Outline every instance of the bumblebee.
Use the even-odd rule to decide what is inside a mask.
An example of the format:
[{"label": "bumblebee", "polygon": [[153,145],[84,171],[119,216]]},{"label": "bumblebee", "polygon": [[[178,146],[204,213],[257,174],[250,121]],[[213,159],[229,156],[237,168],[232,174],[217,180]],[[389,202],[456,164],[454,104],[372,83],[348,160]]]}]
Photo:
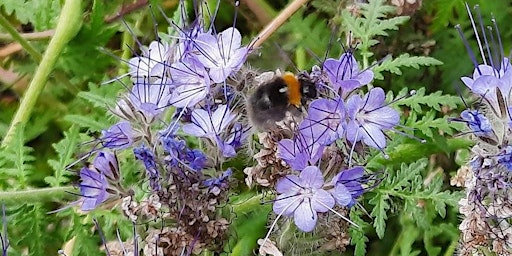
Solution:
[{"label": "bumblebee", "polygon": [[248,113],[249,119],[254,126],[260,130],[266,130],[275,126],[275,122],[283,120],[288,112],[295,116],[300,116],[302,112],[302,106],[310,99],[316,98],[317,94],[316,86],[313,80],[305,73],[300,73],[297,75],[287,72],[282,75],[277,74],[272,78],[262,82],[250,96],[248,100]]}]

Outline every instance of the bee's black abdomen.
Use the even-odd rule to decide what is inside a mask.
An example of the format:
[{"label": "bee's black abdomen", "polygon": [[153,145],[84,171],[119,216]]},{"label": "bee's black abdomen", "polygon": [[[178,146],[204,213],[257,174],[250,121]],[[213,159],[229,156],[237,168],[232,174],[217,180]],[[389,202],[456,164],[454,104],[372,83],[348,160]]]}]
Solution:
[{"label": "bee's black abdomen", "polygon": [[265,129],[271,127],[276,122],[285,118],[288,107],[287,85],[281,77],[276,77],[269,82],[259,86],[249,99],[248,112],[252,123],[258,127]]}]

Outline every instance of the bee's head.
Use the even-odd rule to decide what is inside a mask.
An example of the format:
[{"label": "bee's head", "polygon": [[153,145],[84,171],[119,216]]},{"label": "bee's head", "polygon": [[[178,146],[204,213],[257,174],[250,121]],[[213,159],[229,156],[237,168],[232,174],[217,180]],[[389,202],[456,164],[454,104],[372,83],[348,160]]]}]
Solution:
[{"label": "bee's head", "polygon": [[298,80],[301,86],[301,90],[302,100],[304,101],[308,99],[313,99],[317,97],[317,91],[315,82],[305,73],[299,73],[298,78]]}]

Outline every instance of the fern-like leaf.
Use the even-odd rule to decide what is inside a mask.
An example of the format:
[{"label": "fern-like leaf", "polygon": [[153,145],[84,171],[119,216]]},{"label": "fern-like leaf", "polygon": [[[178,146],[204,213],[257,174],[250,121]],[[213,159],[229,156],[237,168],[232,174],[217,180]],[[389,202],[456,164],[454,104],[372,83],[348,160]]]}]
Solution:
[{"label": "fern-like leaf", "polygon": [[65,175],[70,173],[66,171],[66,166],[73,161],[73,153],[74,153],[79,140],[79,131],[78,126],[73,125],[69,130],[69,131],[64,133],[65,137],[59,143],[53,144],[53,146],[58,155],[58,160],[50,159],[47,163],[53,168],[54,172],[53,176],[49,176],[44,179],[49,185],[53,187],[57,187],[64,183],[68,182],[69,178]]},{"label": "fern-like leaf", "polygon": [[371,47],[379,42],[373,38],[377,36],[386,36],[389,34],[385,31],[392,30],[398,30],[398,26],[406,22],[410,18],[406,16],[400,16],[386,19],[387,15],[395,11],[394,7],[386,5],[384,0],[373,0],[366,4],[361,4],[361,17],[356,17],[346,10],[341,13],[342,19],[347,31],[351,31],[355,37],[361,39],[361,43],[358,47],[362,50],[362,55],[366,58],[373,56],[373,53],[368,50]]},{"label": "fern-like leaf", "polygon": [[[433,109],[439,112],[442,112],[441,106],[446,106],[452,109],[457,108],[463,104],[461,97],[457,96],[449,95],[443,95],[441,91],[436,92],[425,96],[425,88],[422,87],[416,91],[415,95],[410,97],[399,100],[395,104],[399,106],[401,105],[410,107],[413,111],[417,113],[422,113],[426,110],[422,107],[429,107],[426,109],[430,110]],[[409,91],[406,87],[400,91],[397,97],[404,95]]]},{"label": "fern-like leaf", "polygon": [[411,56],[406,53],[400,55],[393,59],[389,58],[384,61],[379,65],[375,66],[372,70],[374,74],[375,79],[381,80],[385,78],[381,73],[385,71],[388,71],[392,73],[401,76],[402,72],[400,68],[405,67],[412,67],[418,70],[422,66],[429,66],[442,65],[442,62],[432,57],[422,56]]},{"label": "fern-like leaf", "polygon": [[[0,148],[0,181],[6,184],[10,179],[10,189],[17,190],[26,188],[28,185],[30,175],[34,169],[30,163],[36,159],[30,154],[33,150],[31,147],[24,146],[25,141],[24,134],[24,125],[18,125],[15,129],[14,138],[11,143],[3,148]],[[16,182],[11,182],[13,178]]]},{"label": "fern-like leaf", "polygon": [[360,211],[356,211],[352,210],[351,212],[350,210],[350,217],[351,221],[352,221],[360,226],[360,228],[351,225],[349,229],[350,236],[351,240],[351,245],[354,245],[355,247],[354,255],[359,256],[361,256],[366,255],[367,251],[366,248],[366,244],[369,240],[368,238],[363,231],[363,230],[367,229],[370,225],[363,220],[360,215],[357,215],[363,213]]},{"label": "fern-like leaf", "polygon": [[399,170],[391,177],[384,180],[379,188],[375,191],[376,195],[369,201],[374,207],[371,214],[375,219],[374,226],[379,237],[383,237],[386,225],[385,221],[387,217],[386,212],[390,208],[394,201],[393,199],[399,199],[403,204],[401,208],[404,212],[409,213],[419,226],[426,228],[431,224],[426,216],[429,212],[424,209],[417,207],[418,202],[423,202],[433,205],[440,217],[446,217],[446,205],[456,206],[460,198],[460,194],[451,193],[448,191],[441,191],[443,181],[439,178],[434,178],[425,186],[424,180],[421,174],[427,166],[427,159],[422,159],[409,165],[402,164]]}]

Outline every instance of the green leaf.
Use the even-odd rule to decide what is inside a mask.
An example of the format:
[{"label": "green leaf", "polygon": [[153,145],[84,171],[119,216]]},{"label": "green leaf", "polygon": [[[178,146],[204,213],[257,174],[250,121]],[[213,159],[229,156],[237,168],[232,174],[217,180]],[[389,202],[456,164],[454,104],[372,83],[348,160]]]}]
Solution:
[{"label": "green leaf", "polygon": [[35,0],[2,0],[0,3],[0,7],[3,6],[7,14],[10,15],[15,14],[17,19],[22,23],[25,24],[31,23],[34,27],[36,31],[41,31],[50,29],[55,27],[58,20],[58,18],[61,8],[59,1]]},{"label": "green leaf", "polygon": [[[458,107],[463,105],[461,98],[462,97],[450,95],[443,95],[441,91],[437,91],[437,92],[425,95],[426,88],[421,88],[416,91],[414,95],[400,100],[395,103],[396,105],[401,106],[406,106],[410,107],[413,111],[417,113],[421,113],[425,112],[423,107],[427,107],[427,111],[433,109],[439,112],[442,111],[441,107],[446,106],[452,109],[458,108]],[[399,92],[397,97],[404,95],[408,93],[408,89],[404,88],[403,90]]]},{"label": "green leaf", "polygon": [[[34,167],[29,163],[34,161],[35,159],[31,154],[33,150],[32,148],[24,146],[25,139],[24,138],[24,132],[25,126],[21,125],[17,125],[12,142],[4,148],[0,148],[0,181],[5,184],[12,183],[9,187],[12,190],[22,189],[27,187],[30,174],[34,171]],[[16,180],[13,183],[11,179]]]},{"label": "green leaf", "polygon": [[79,142],[79,131],[78,126],[74,125],[69,129],[69,131],[64,133],[64,138],[59,143],[53,144],[53,146],[58,155],[58,160],[50,159],[47,163],[53,168],[54,172],[53,176],[47,177],[46,176],[45,180],[49,185],[53,187],[57,187],[63,184],[68,182],[70,180],[65,176],[71,174],[66,169],[67,165],[71,163],[73,160],[74,153]]},{"label": "green leaf", "polygon": [[99,87],[93,84],[89,84],[90,91],[85,91],[77,93],[79,97],[84,99],[88,101],[94,105],[92,106],[103,109],[115,103],[115,95],[120,89],[114,85],[107,85]]},{"label": "green leaf", "polygon": [[74,79],[81,78],[80,80],[99,81],[103,78],[102,74],[104,73],[108,66],[113,64],[117,60],[98,50],[100,47],[104,47],[115,34],[117,31],[116,25],[106,25],[104,21],[106,14],[105,3],[95,0],[92,7],[92,12],[89,18],[89,22],[84,23],[78,34],[70,41],[68,45],[64,50],[58,64],[58,68],[74,75]]},{"label": "green leaf", "polygon": [[370,214],[374,218],[374,222],[373,226],[375,227],[377,235],[378,235],[381,240],[384,237],[385,227],[386,229],[387,212],[390,208],[390,206],[387,201],[390,197],[386,194],[377,193],[377,195],[373,197],[369,201],[370,204],[374,205],[374,207]]},{"label": "green leaf", "polygon": [[369,240],[367,236],[365,236],[365,232],[362,231],[367,229],[370,225],[360,218],[361,211],[350,210],[350,220],[357,224],[362,228],[358,228],[352,225],[349,227],[349,231],[351,240],[351,245],[355,245],[354,255],[358,256],[362,256],[367,255],[366,244]]},{"label": "green leaf", "polygon": [[102,255],[105,253],[100,252],[98,245],[100,241],[100,236],[91,232],[91,230],[97,230],[91,222],[89,218],[87,222],[83,221],[83,217],[74,214],[72,221],[72,225],[73,229],[69,237],[74,239],[72,254],[70,255],[85,255],[89,256]]},{"label": "green leaf", "polygon": [[341,15],[342,19],[342,23],[345,27],[347,32],[349,31],[353,33],[354,37],[361,39],[361,44],[357,46],[362,50],[363,57],[366,58],[373,56],[373,53],[368,49],[379,42],[373,38],[377,36],[386,36],[389,34],[385,31],[392,30],[398,30],[398,25],[405,23],[410,18],[406,16],[399,16],[388,19],[386,19],[387,15],[394,12],[395,8],[385,4],[385,0],[373,0],[366,4],[359,4],[361,15],[357,16],[352,15],[348,10],[343,10]]},{"label": "green leaf", "polygon": [[384,77],[381,73],[384,71],[388,71],[394,74],[398,75],[402,75],[402,72],[400,68],[405,67],[412,67],[418,69],[422,66],[427,66],[442,65],[442,62],[432,57],[422,56],[411,56],[407,53],[399,55],[397,58],[391,59],[393,58],[388,58],[378,65],[373,68],[374,75],[375,79],[380,80],[384,79]]},{"label": "green leaf", "polygon": [[74,124],[78,127],[82,127],[89,128],[94,131],[100,131],[109,126],[105,123],[97,121],[93,118],[91,116],[75,115],[67,115],[63,118],[67,121]]},{"label": "green leaf", "polygon": [[59,230],[52,229],[48,228],[50,224],[55,222],[52,215],[47,215],[47,209],[43,208],[41,204],[24,204],[17,207],[14,211],[10,211],[9,218],[10,219],[8,229],[10,228],[10,232],[11,236],[9,237],[12,246],[16,248],[22,248],[26,252],[22,255],[31,255],[35,256],[42,255],[50,255],[59,249],[55,247],[61,238],[57,233]]}]

